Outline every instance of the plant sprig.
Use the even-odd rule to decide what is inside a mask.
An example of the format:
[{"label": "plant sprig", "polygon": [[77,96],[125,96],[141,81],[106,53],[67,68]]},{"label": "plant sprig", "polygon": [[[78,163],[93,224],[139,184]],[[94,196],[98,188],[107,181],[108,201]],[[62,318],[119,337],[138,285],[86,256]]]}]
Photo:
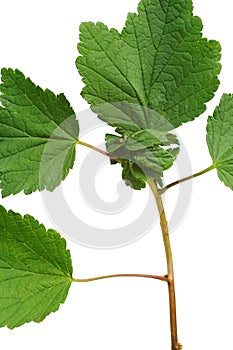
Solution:
[{"label": "plant sprig", "polygon": [[178,155],[180,146],[174,131],[184,123],[189,122],[200,116],[206,109],[206,103],[212,99],[219,85],[221,48],[219,42],[203,38],[201,19],[193,15],[192,0],[140,0],[138,12],[129,14],[122,32],[109,28],[102,23],[82,22],[80,29],[79,55],[76,64],[85,85],[81,93],[99,118],[115,129],[112,133],[105,136],[106,150],[102,150],[79,139],[79,124],[74,111],[63,93],[57,96],[47,89],[43,90],[18,70],[2,68],[0,120],[0,186],[3,198],[23,191],[26,195],[46,189],[52,191],[67,177],[74,164],[76,153],[83,146],[109,157],[111,165],[119,164],[122,168],[122,179],[135,190],[140,190],[148,186],[153,193],[159,216],[167,263],[167,271],[163,276],[143,274],[118,274],[81,279],[74,278],[70,253],[66,248],[66,243],[55,230],[47,230],[30,215],[25,216],[0,208],[0,326],[17,327],[31,321],[40,322],[49,314],[56,311],[66,298],[72,282],[83,283],[106,279],[126,277],[149,278],[167,283],[169,295],[171,338],[171,350],[178,350],[182,348],[179,342],[177,329],[174,267],[167,219],[162,196],[168,189],[216,169],[220,180],[233,190],[233,95],[224,94],[213,116],[208,117],[207,132],[207,143],[213,164],[202,171],[166,185],[163,182],[163,173],[173,165]]}]

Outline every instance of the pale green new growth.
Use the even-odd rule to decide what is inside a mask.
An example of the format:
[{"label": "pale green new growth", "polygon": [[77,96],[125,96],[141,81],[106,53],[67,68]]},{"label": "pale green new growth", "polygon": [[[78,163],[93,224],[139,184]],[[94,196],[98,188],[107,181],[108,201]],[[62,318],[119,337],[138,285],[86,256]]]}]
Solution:
[{"label": "pale green new growth", "polygon": [[66,243],[55,230],[50,230],[46,231],[43,225],[41,225],[32,217],[28,215],[24,217],[11,211],[7,212],[4,208],[0,206],[0,327],[7,326],[12,329],[31,321],[40,322],[49,314],[58,310],[59,307],[65,300],[72,281],[72,269],[70,253],[66,248]]},{"label": "pale green new growth", "polygon": [[[107,151],[116,157],[121,159],[121,165],[123,169],[122,174],[122,178],[125,180],[126,184],[137,190],[146,187],[146,182],[150,179],[155,179],[162,186],[163,171],[171,167],[179,151],[178,147],[179,143],[177,139],[174,135],[150,130],[143,130],[133,133],[128,133],[125,135],[123,131],[123,137],[115,135],[107,134],[105,138]],[[174,148],[167,148],[169,147],[174,146]]]},{"label": "pale green new growth", "polygon": [[213,117],[209,117],[207,127],[207,142],[211,156],[218,173],[220,180],[224,182],[225,185],[229,187],[233,190],[233,95],[223,94],[222,98],[219,105],[216,109],[214,113]]},{"label": "pale green new growth", "polygon": [[0,176],[2,192],[3,197],[23,191],[27,194],[39,190],[47,189],[51,191],[55,189],[68,174],[74,163],[76,139],[78,138],[79,128],[73,111],[68,102],[63,94],[56,96],[48,89],[44,91],[39,87],[34,85],[30,79],[25,77],[19,70],[6,69],[2,69],[2,83],[0,86],[0,100],[3,106],[0,109]]}]

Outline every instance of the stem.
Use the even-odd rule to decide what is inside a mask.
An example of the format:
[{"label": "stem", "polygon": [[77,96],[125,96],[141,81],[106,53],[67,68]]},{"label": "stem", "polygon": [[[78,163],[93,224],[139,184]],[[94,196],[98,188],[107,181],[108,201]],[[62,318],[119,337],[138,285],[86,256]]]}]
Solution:
[{"label": "stem", "polygon": [[72,279],[73,282],[90,282],[99,280],[112,278],[127,277],[135,277],[144,278],[155,279],[167,282],[168,280],[169,279],[165,276],[146,275],[144,274],[117,274],[115,275],[110,275],[97,277],[85,279]]},{"label": "stem", "polygon": [[180,345],[178,341],[177,327],[176,306],[175,288],[173,263],[172,252],[169,235],[168,226],[167,220],[161,195],[158,191],[157,184],[153,181],[147,181],[154,195],[159,213],[160,217],[160,224],[162,232],[163,239],[166,256],[167,266],[167,279],[169,295],[170,315],[171,342],[171,350],[178,350],[182,349],[181,343]]},{"label": "stem", "polygon": [[215,164],[212,164],[211,166],[205,169],[204,170],[187,177],[184,178],[176,181],[170,184],[159,190],[158,191],[158,192],[160,195],[164,193],[170,188],[187,181],[200,176],[216,168]]},{"label": "stem", "polygon": [[91,149],[97,152],[110,158],[114,160],[119,161],[119,159],[118,158],[113,156],[109,153],[98,148],[92,145],[85,142],[83,142],[79,140],[77,140],[76,143],[83,146]]}]

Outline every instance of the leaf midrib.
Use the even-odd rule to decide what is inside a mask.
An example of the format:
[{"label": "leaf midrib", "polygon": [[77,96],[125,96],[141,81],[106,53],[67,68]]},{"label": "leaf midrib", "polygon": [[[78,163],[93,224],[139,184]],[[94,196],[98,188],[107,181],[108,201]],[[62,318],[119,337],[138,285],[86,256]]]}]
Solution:
[{"label": "leaf midrib", "polygon": [[[2,283],[11,280],[23,278],[31,276],[36,276],[51,277],[60,278],[65,278],[72,281],[72,277],[68,275],[67,276],[63,275],[53,274],[49,273],[33,272],[33,271],[16,268],[0,267],[0,273],[2,269],[3,270],[8,270],[14,272],[21,272],[26,273],[28,274],[20,275],[19,275],[2,280],[0,278],[0,283]],[[6,262],[2,259],[0,259],[0,261]],[[7,264],[10,266],[8,262]]]},{"label": "leaf midrib", "polygon": [[72,144],[77,142],[79,140],[77,139],[72,139],[61,138],[51,137],[45,138],[47,137],[31,136],[16,136],[18,137],[12,136],[5,136],[1,137],[0,135],[0,143],[1,141],[1,140],[10,139],[15,139],[13,140],[21,139],[19,140],[26,139],[35,139],[42,140],[48,142],[58,141],[69,142]]},{"label": "leaf midrib", "polygon": [[[156,51],[155,54],[152,67],[152,72],[153,72],[155,67],[158,55],[159,49],[160,46],[163,40],[163,37],[164,35],[167,22],[167,18],[171,0],[169,0],[168,3],[166,11],[165,16],[162,33],[161,34],[160,40],[158,44],[158,45],[157,49],[154,44],[152,32],[150,22],[148,18],[148,14],[145,7],[144,8],[148,24],[149,29],[150,31],[152,43],[155,50]],[[153,73],[151,74],[151,79],[149,89],[147,96],[147,105],[151,104],[150,103],[150,99],[152,90],[153,82]]]}]

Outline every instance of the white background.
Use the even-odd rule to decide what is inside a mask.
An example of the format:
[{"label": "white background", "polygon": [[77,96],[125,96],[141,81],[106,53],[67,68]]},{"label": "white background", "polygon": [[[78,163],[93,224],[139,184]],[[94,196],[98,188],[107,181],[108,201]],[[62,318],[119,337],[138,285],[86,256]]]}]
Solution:
[{"label": "white background", "polygon": [[[180,341],[187,350],[228,349],[233,348],[232,328],[233,300],[232,268],[233,264],[232,192],[219,181],[215,171],[193,181],[192,200],[181,226],[171,236],[174,253],[177,293],[178,319]],[[72,286],[66,302],[57,313],[49,316],[40,324],[32,323],[11,331],[6,328],[0,330],[0,337],[4,350],[16,349],[21,350],[55,348],[59,350],[68,349],[91,350],[95,349],[108,350],[128,349],[165,350],[170,348],[167,287],[159,281],[135,279],[114,279]],[[103,21],[111,27],[122,28],[127,12],[136,10],[137,0],[126,1],[122,0],[115,1],[103,0],[31,1],[1,0],[0,4],[1,18],[0,22],[1,44],[0,67],[19,68],[36,83],[44,88],[48,87],[56,93],[64,92],[77,113],[85,109],[87,105],[80,95],[82,83],[75,67],[75,60],[77,56],[78,28],[82,20]],[[204,169],[212,163],[205,143],[205,129],[207,117],[218,103],[222,92],[233,92],[233,55],[232,44],[233,24],[232,19],[233,3],[228,0],[215,1],[207,0],[194,0],[195,13],[201,17],[204,23],[204,34],[210,39],[218,39],[222,45],[222,61],[221,86],[214,100],[208,104],[208,112],[192,123],[188,123],[179,130],[179,134],[189,152],[194,172]],[[106,274],[119,273],[142,273],[161,274],[165,273],[165,262],[159,226],[157,226],[143,238],[135,243],[119,249],[103,251],[86,248],[69,241],[68,246],[71,251],[74,267],[74,277],[89,277]],[[0,201],[3,205],[23,214],[30,213],[49,228],[54,226],[47,215],[39,193],[27,197],[21,194]],[[102,183],[101,193],[107,201],[116,196],[116,180],[120,181],[120,174],[113,167],[108,169],[108,176]],[[176,202],[177,190],[169,190],[166,199],[169,214],[172,209],[171,203]],[[176,174],[175,170],[166,176],[166,181],[176,180]],[[75,187],[77,195],[71,206],[78,206],[81,200]],[[67,179],[67,186],[74,184],[76,167],[72,174],[72,180]]]}]

